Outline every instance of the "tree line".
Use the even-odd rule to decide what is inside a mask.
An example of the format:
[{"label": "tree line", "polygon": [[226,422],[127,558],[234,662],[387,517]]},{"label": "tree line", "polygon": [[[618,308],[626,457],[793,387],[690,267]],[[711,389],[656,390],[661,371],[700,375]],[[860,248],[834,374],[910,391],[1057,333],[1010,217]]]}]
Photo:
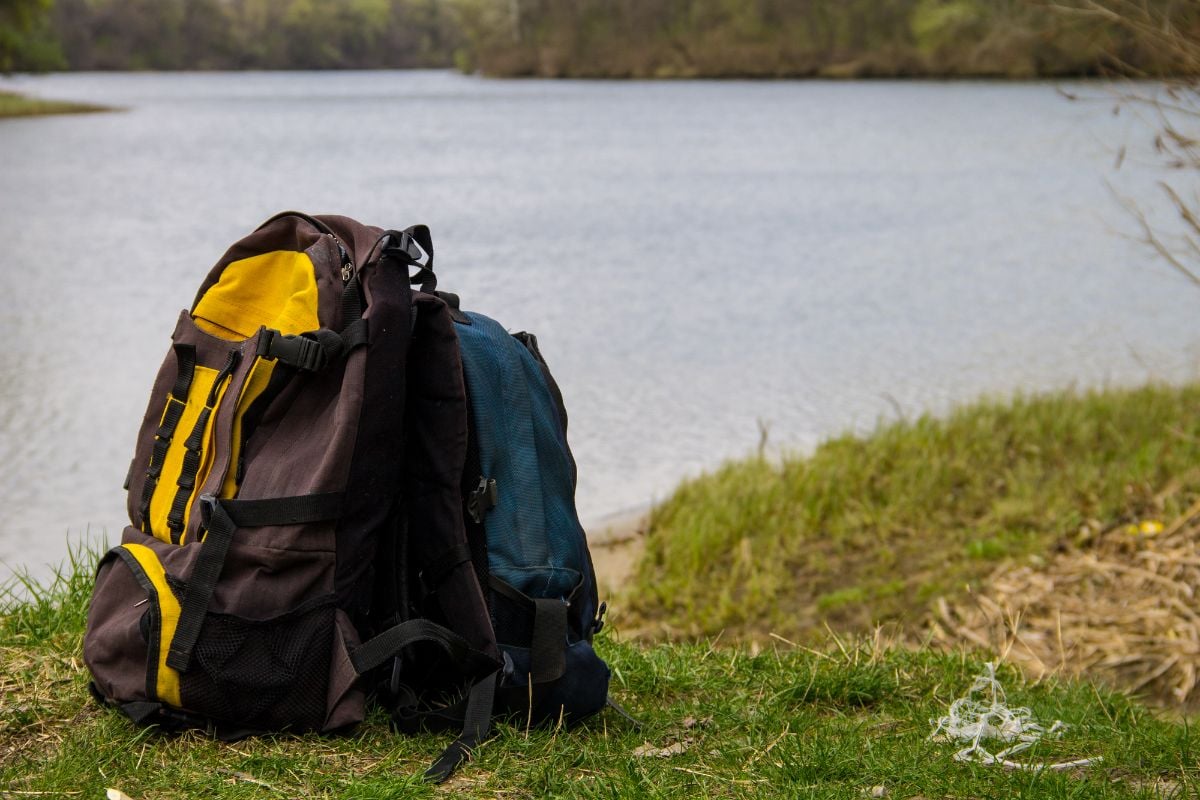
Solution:
[{"label": "tree line", "polygon": [[[1165,75],[1189,68],[1186,62],[1148,40],[1122,18],[1127,0],[833,0],[457,0],[474,67],[491,74],[594,77],[845,77],[962,76],[1023,78],[1097,74]],[[1194,40],[1200,40],[1200,4],[1193,0],[1136,0],[1136,5]]]},{"label": "tree line", "polygon": [[[77,69],[121,70],[394,68],[453,65],[486,74],[591,77],[774,77],[967,76],[1028,77],[1103,74],[1160,75],[1185,68],[1175,58],[1103,11],[1121,0],[837,0],[0,0],[0,70]],[[1200,40],[1200,4],[1192,0],[1137,0],[1186,36]]]},{"label": "tree line", "polygon": [[[449,5],[438,0],[0,0],[0,68],[11,70],[70,69],[74,70],[283,69],[401,68],[450,65],[464,38]],[[17,20],[4,17],[4,6],[26,6],[25,28],[5,65],[5,26],[11,30]]]}]

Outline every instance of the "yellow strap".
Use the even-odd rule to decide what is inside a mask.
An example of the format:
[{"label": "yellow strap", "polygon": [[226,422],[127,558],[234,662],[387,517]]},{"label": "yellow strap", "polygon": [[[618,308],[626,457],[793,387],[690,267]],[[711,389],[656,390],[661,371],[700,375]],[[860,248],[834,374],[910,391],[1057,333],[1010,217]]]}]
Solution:
[{"label": "yellow strap", "polygon": [[180,613],[180,604],[167,583],[165,571],[153,550],[143,545],[131,543],[122,545],[135,559],[154,588],[155,597],[151,599],[157,606],[160,615],[159,646],[156,690],[158,700],[178,708],[182,706],[180,696],[179,673],[166,665],[167,654],[178,624]]}]

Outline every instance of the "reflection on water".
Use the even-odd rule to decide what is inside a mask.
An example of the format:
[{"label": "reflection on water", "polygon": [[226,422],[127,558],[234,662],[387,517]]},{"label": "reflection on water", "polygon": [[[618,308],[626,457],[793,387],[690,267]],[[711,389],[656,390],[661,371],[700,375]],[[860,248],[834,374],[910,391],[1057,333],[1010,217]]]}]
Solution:
[{"label": "reflection on water", "polygon": [[4,80],[4,87],[123,106],[123,113],[0,121],[0,509],[0,560],[32,566],[63,557],[67,534],[102,529],[116,539],[124,520],[122,482],[149,387],[176,315],[225,246],[280,209],[345,213],[387,227],[427,221],[434,230],[442,285],[514,329],[535,330],[566,395],[580,475],[579,504],[586,520],[662,498],[680,478],[752,449],[762,420],[778,447],[807,447],[829,434],[904,413],[939,409],[989,391],[1192,378],[1199,340],[1190,314],[1200,297],[1111,230],[1125,220],[1105,182],[1152,205],[1154,171],[1132,162],[1112,173],[1115,149],[1140,133],[1101,103],[1068,103],[1049,84],[509,82],[435,73],[68,75]]}]

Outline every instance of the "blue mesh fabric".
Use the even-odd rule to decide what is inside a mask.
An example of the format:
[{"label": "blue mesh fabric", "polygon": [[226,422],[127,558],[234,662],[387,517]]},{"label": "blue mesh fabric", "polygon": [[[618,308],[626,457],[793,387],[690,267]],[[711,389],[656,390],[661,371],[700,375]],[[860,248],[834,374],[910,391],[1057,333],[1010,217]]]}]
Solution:
[{"label": "blue mesh fabric", "polygon": [[457,328],[483,475],[497,481],[498,503],[485,517],[490,573],[534,598],[567,597],[591,570],[584,534],[575,510],[572,470],[558,413],[540,367],[532,355],[495,320],[470,312],[471,325],[459,324]]}]

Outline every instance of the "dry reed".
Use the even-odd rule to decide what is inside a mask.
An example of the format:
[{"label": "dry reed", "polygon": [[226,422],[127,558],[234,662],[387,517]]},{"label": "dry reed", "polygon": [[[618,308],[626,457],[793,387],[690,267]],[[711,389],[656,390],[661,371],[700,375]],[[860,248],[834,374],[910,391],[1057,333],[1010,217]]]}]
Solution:
[{"label": "dry reed", "polygon": [[998,569],[983,585],[983,589],[957,602],[939,601],[932,629],[934,642],[954,646],[965,644],[993,649],[1034,679],[1056,673],[1094,677],[1159,704],[1200,706],[1200,591],[1200,505],[1199,501],[1166,528],[1156,522],[1118,526],[1101,532],[1085,527],[1077,538],[1039,565],[1009,565]]}]

